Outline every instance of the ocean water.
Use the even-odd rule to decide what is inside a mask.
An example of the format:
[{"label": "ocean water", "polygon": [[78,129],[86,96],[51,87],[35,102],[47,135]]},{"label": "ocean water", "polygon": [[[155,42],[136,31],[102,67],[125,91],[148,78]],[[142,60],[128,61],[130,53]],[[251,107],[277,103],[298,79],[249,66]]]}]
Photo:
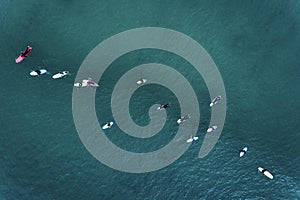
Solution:
[{"label": "ocean water", "polygon": [[[216,1],[192,0],[188,1],[180,0],[111,1],[83,0],[71,1],[1,0],[0,5],[0,37],[1,49],[0,64],[2,87],[0,87],[1,96],[0,163],[0,199],[30,200],[35,199],[212,199],[300,199],[300,130],[299,126],[300,112],[300,80],[300,2],[296,0],[276,1],[246,1],[228,0]],[[141,174],[127,173],[115,170],[101,163],[90,154],[81,142],[74,124],[72,112],[72,91],[77,71],[85,58],[92,49],[102,41],[120,32],[136,28],[151,26],[172,29],[186,34],[202,45],[212,57],[222,75],[227,94],[227,115],[223,132],[217,144],[207,157],[201,159],[197,157],[210,116],[208,91],[202,78],[194,74],[183,60],[165,52],[145,49],[138,52],[132,52],[117,59],[108,69],[115,73],[108,73],[100,80],[101,86],[96,93],[96,109],[99,122],[103,123],[106,119],[101,117],[112,114],[109,109],[111,90],[120,75],[133,66],[151,62],[163,63],[167,65],[177,67],[191,81],[198,97],[201,114],[199,125],[199,140],[191,145],[185,154],[172,164],[160,170]],[[141,126],[150,122],[147,113],[150,105],[163,101],[172,103],[172,108],[168,114],[168,120],[162,132],[157,136],[138,145],[125,134],[118,131],[108,136],[113,142],[124,149],[136,152],[153,151],[168,143],[176,130],[172,121],[180,115],[178,102],[173,94],[166,88],[156,85],[147,85],[137,90],[132,97],[130,104],[131,117]],[[29,71],[45,66],[52,73],[65,69],[70,71],[72,75],[60,80],[52,80],[49,75],[37,77],[29,77]],[[33,52],[20,64],[14,64],[14,58],[29,44],[33,46]],[[269,180],[257,172],[259,165],[269,169],[274,175],[274,180]],[[249,148],[248,154],[240,160],[237,152],[245,146]]]}]

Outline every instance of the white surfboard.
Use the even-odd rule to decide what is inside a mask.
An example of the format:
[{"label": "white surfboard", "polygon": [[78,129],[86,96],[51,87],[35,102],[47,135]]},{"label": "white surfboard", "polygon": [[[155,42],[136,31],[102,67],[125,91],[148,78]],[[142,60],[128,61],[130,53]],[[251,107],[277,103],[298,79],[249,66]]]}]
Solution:
[{"label": "white surfboard", "polygon": [[188,143],[190,143],[199,139],[199,137],[192,137],[187,140],[185,141]]},{"label": "white surfboard", "polygon": [[[109,122],[107,123],[103,126],[102,127],[103,130],[110,128],[111,128],[114,123],[113,122]],[[110,125],[109,126],[109,124],[110,124]]]},{"label": "white surfboard", "polygon": [[162,106],[159,106],[158,108],[157,106],[157,110],[162,110],[166,109]]},{"label": "white surfboard", "polygon": [[139,85],[143,84],[147,82],[147,79],[142,78],[138,80],[137,83]]},{"label": "white surfboard", "polygon": [[242,151],[241,149],[239,154],[241,158],[242,157],[246,154],[246,153],[248,149],[247,148],[246,146],[244,149],[243,147]]},{"label": "white surfboard", "polygon": [[212,126],[207,129],[207,133],[209,133],[215,131],[217,128],[217,126]]},{"label": "white surfboard", "polygon": [[53,79],[56,79],[61,78],[69,74],[69,71],[64,71],[60,72],[52,76]]},{"label": "white surfboard", "polygon": [[82,83],[74,83],[74,86],[77,87],[81,87],[82,85]]},{"label": "white surfboard", "polygon": [[270,179],[273,179],[273,175],[268,171],[265,169],[261,167],[258,167],[258,170]]}]

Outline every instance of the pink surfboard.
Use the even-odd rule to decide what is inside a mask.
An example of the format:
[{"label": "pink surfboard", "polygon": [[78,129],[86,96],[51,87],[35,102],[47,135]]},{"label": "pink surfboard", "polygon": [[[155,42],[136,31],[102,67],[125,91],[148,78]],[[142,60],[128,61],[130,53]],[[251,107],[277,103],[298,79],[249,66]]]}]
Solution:
[{"label": "pink surfboard", "polygon": [[18,58],[15,59],[16,63],[19,63],[25,59],[30,53],[32,49],[32,48],[33,47],[29,46],[25,49],[27,50],[22,51]]}]

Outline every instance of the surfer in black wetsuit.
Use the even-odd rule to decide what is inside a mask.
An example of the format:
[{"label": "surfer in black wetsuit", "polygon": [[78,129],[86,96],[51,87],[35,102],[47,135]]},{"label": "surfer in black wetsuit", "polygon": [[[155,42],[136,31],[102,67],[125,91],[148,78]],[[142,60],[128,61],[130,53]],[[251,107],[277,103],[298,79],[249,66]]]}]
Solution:
[{"label": "surfer in black wetsuit", "polygon": [[21,53],[22,58],[23,57],[27,57],[30,52],[31,51],[30,46],[27,46],[26,50]]},{"label": "surfer in black wetsuit", "polygon": [[170,104],[162,104],[156,109],[158,110],[162,110],[166,109],[170,107]]},{"label": "surfer in black wetsuit", "polygon": [[170,104],[165,104],[160,106],[163,108],[165,108],[165,109],[170,107]]},{"label": "surfer in black wetsuit", "polygon": [[41,71],[39,70],[34,71],[39,75],[41,75]]}]

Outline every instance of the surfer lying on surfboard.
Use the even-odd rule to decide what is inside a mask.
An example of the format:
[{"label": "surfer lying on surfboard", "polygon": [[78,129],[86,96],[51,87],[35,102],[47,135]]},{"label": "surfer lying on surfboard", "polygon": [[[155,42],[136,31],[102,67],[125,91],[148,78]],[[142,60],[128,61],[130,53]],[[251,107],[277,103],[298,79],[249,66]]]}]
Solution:
[{"label": "surfer lying on surfboard", "polygon": [[248,148],[246,147],[243,148],[243,149],[239,151],[240,158],[241,157],[243,157],[247,152]]},{"label": "surfer lying on surfboard", "polygon": [[188,119],[190,119],[190,115],[188,114],[185,115],[179,119],[177,121],[178,124],[181,124]]},{"label": "surfer lying on surfboard", "polygon": [[69,71],[62,71],[60,72],[59,72],[51,77],[54,79],[56,79],[64,77],[69,74]]},{"label": "surfer lying on surfboard", "polygon": [[106,129],[111,128],[114,123],[115,122],[107,122],[102,128],[102,129]]},{"label": "surfer lying on surfboard", "polygon": [[156,109],[158,110],[163,110],[170,107],[170,104],[163,104]]},{"label": "surfer lying on surfboard", "polygon": [[217,128],[217,126],[212,126],[207,129],[207,133],[209,133],[215,131]]},{"label": "surfer lying on surfboard", "polygon": [[81,81],[83,82],[75,83],[74,86],[77,87],[84,87],[88,86],[95,87],[99,87],[99,85],[95,82],[90,79],[86,80],[85,78],[84,80]]},{"label": "surfer lying on surfboard", "polygon": [[27,57],[31,51],[32,49],[32,47],[31,46],[27,46],[26,50],[20,53],[22,54],[19,54],[23,57]]},{"label": "surfer lying on surfboard", "polygon": [[185,141],[188,143],[190,143],[194,141],[198,140],[199,137],[193,136],[192,136],[187,140]]},{"label": "surfer lying on surfboard", "polygon": [[44,74],[48,74],[50,73],[46,70],[48,69],[40,69],[32,71],[30,73],[31,76],[38,76]]},{"label": "surfer lying on surfboard", "polygon": [[21,52],[18,58],[15,59],[16,63],[18,63],[22,61],[28,56],[32,49],[32,47],[31,46],[27,46],[27,48],[23,51]]},{"label": "surfer lying on surfboard", "polygon": [[147,79],[141,78],[137,81],[138,86],[139,85],[141,85],[147,82]]},{"label": "surfer lying on surfboard", "polygon": [[258,167],[258,171],[262,173],[264,175],[270,179],[271,179],[275,178],[273,176],[268,170],[261,167]]},{"label": "surfer lying on surfboard", "polygon": [[217,104],[217,102],[221,100],[221,96],[219,96],[215,97],[212,101],[211,100],[210,107],[212,107]]}]

